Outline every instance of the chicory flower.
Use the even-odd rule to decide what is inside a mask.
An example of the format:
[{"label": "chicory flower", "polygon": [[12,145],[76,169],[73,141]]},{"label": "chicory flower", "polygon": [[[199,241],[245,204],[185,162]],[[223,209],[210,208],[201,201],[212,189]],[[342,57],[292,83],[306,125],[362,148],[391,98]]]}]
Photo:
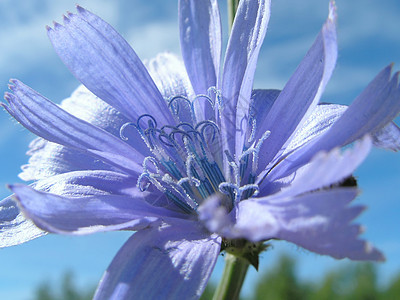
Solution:
[{"label": "chicory flower", "polygon": [[[270,12],[270,0],[241,0],[223,61],[221,63],[221,26],[217,1],[179,0],[179,22],[183,62],[172,54],[161,54],[144,65],[124,39],[106,22],[78,5],[76,13],[67,13],[63,23],[48,27],[48,35],[58,55],[82,84],[60,107],[17,80],[12,80],[3,107],[25,127],[40,137],[30,144],[30,160],[20,177],[33,182],[30,186],[18,184],[10,186],[18,206],[10,197],[1,202],[1,247],[12,246],[49,233],[70,234],[85,234],[102,231],[125,230],[137,231],[123,246],[106,271],[98,287],[95,298],[151,299],[155,297],[197,299],[205,288],[223,244],[236,239],[257,243],[273,239],[287,240],[316,253],[358,260],[382,260],[382,253],[359,238],[361,227],[352,223],[364,207],[348,205],[358,194],[356,186],[345,187],[343,183],[364,159],[372,145],[395,150],[400,150],[400,130],[392,121],[400,110],[398,75],[391,76],[391,66],[384,69],[355,100],[350,107],[320,103],[321,96],[334,68],[337,56],[334,3],[330,4],[328,19],[307,54],[282,90],[253,90],[253,79],[259,53],[267,28]],[[344,151],[339,149],[354,142],[354,146]]]}]

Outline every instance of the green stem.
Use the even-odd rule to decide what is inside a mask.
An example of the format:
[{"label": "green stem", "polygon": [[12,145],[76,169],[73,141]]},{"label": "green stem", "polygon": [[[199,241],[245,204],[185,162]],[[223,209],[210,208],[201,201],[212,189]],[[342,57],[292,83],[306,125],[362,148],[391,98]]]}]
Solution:
[{"label": "green stem", "polygon": [[214,295],[213,300],[235,300],[239,299],[239,295],[249,266],[249,262],[241,257],[238,257],[229,253],[226,253],[225,260],[225,265],[222,278],[216,291]]},{"label": "green stem", "polygon": [[228,16],[229,30],[231,30],[232,26],[236,13],[239,3],[240,0],[227,0],[228,4]]}]

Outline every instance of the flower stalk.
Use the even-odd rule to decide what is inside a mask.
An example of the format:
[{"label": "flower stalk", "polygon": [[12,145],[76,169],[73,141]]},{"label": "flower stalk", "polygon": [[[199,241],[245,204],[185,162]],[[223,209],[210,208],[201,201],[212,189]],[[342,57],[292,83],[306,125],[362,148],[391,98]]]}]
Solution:
[{"label": "flower stalk", "polygon": [[228,0],[228,16],[229,30],[233,29],[232,28],[233,23],[236,13],[239,3],[240,0]]},{"label": "flower stalk", "polygon": [[239,299],[240,292],[249,266],[249,261],[241,257],[228,253],[226,253],[225,260],[225,265],[222,278],[220,282],[214,295],[213,300],[234,300]]}]

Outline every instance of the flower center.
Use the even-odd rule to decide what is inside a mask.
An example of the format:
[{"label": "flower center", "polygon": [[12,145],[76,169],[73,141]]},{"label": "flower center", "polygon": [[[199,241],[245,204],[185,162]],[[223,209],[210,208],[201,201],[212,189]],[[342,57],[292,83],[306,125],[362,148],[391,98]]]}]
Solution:
[{"label": "flower center", "polygon": [[[246,171],[249,165],[250,156],[252,156],[252,170],[257,165],[257,151],[263,141],[268,137],[268,133],[264,135],[262,139],[244,151],[237,160],[227,151],[223,151],[221,139],[222,132],[216,122],[209,120],[196,122],[196,101],[202,100],[214,110],[220,105],[219,97],[220,93],[214,89],[210,89],[208,95],[198,95],[192,101],[182,96],[175,96],[168,99],[169,106],[177,121],[177,125],[165,125],[159,128],[156,120],[153,116],[146,114],[139,117],[136,123],[129,122],[123,125],[120,130],[120,135],[123,140],[127,140],[124,133],[129,125],[136,129],[152,154],[143,161],[143,173],[138,177],[137,185],[142,191],[146,191],[151,184],[164,193],[169,201],[166,205],[171,207],[173,205],[188,213],[193,213],[204,200],[213,194],[218,193],[226,194],[228,210],[233,208],[236,202],[248,198],[258,192],[258,187],[254,182],[255,177],[251,171],[245,176]],[[227,175],[223,174],[223,164],[229,164],[231,172]],[[241,184],[243,177],[246,177],[246,184]]]}]

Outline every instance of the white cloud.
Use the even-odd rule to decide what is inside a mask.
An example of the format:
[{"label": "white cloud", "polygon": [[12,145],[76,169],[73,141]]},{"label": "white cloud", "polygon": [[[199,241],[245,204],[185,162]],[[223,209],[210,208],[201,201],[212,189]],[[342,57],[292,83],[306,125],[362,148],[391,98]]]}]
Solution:
[{"label": "white cloud", "polygon": [[125,37],[132,46],[133,48],[138,54],[141,59],[151,59],[161,52],[173,52],[180,55],[180,48],[177,22],[153,22],[142,26],[138,26],[128,31]]},{"label": "white cloud", "polygon": [[[1,43],[0,58],[0,73],[13,73],[20,72],[24,69],[29,69],[31,65],[38,61],[45,59],[49,55],[55,55],[46,34],[45,25],[52,25],[53,19],[62,23],[62,16],[66,11],[75,11],[75,1],[70,0],[64,1],[39,0],[18,2],[10,0],[4,0],[0,2],[0,39]],[[92,1],[88,1],[82,0],[82,5],[88,8],[95,7],[94,11],[110,21],[115,21],[117,17],[117,8],[109,1],[101,0],[94,6]]]}]

